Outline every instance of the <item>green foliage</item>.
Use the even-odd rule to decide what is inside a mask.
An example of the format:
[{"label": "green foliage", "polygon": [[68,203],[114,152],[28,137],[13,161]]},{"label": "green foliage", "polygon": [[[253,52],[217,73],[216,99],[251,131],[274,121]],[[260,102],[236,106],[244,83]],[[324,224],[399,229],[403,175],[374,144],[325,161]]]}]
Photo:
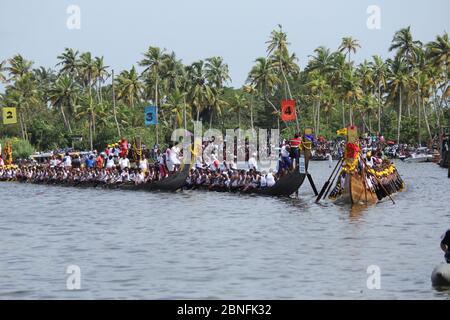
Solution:
[{"label": "green foliage", "polygon": [[2,145],[2,150],[4,147],[6,142],[11,142],[13,151],[13,159],[14,161],[18,159],[26,159],[31,155],[32,155],[35,151],[33,147],[28,141],[14,137],[12,138],[5,138],[0,140],[0,144]]}]

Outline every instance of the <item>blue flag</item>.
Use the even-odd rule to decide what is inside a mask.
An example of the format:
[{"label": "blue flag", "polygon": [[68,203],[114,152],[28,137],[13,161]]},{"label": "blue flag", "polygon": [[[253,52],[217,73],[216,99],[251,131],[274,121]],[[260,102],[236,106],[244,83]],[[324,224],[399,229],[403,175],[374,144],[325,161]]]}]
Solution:
[{"label": "blue flag", "polygon": [[145,125],[155,125],[158,123],[157,114],[157,107],[155,106],[146,106],[145,109],[144,113]]}]

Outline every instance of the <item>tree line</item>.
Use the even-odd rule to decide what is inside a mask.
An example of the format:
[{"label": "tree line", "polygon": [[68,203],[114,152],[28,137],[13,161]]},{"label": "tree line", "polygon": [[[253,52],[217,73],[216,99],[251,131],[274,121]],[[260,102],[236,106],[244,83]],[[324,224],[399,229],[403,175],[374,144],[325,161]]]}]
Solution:
[{"label": "tree line", "polygon": [[[147,145],[158,141],[163,144],[167,142],[173,129],[180,127],[192,128],[192,120],[202,121],[204,126],[218,128],[279,128],[284,135],[290,135],[306,127],[312,127],[316,135],[334,138],[336,130],[350,124],[358,126],[362,132],[383,134],[386,138],[402,142],[423,144],[431,139],[447,121],[445,116],[450,96],[449,76],[450,44],[447,32],[436,36],[435,40],[425,44],[413,38],[410,27],[404,28],[395,33],[389,49],[393,54],[391,58],[383,59],[377,54],[357,65],[352,60],[361,46],[358,40],[351,37],[344,37],[340,46],[335,50],[322,46],[314,50],[303,69],[300,68],[296,54],[290,51],[286,33],[279,24],[271,33],[266,43],[267,49],[263,56],[256,58],[245,83],[241,88],[230,88],[229,66],[222,57],[214,56],[186,65],[172,52],[151,45],[142,55],[142,59],[129,69],[117,73],[105,64],[104,58],[67,47],[57,58],[58,62],[53,68],[34,67],[34,63],[19,54],[0,62],[0,79],[5,85],[5,90],[0,95],[0,107],[17,107],[18,125],[0,125],[0,136],[19,136],[41,150],[70,146],[74,136],[84,137],[78,148],[99,148],[122,137],[142,136]],[[280,104],[282,99],[296,100],[298,119],[290,124],[280,121]],[[159,125],[145,128],[143,108],[148,105],[157,105]]]}]

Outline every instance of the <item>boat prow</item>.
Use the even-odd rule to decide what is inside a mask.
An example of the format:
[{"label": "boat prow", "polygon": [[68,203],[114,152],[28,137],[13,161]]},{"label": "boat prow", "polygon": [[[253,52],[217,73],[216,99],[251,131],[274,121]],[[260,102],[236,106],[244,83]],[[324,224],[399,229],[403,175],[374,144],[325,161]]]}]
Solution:
[{"label": "boat prow", "polygon": [[262,195],[272,196],[287,197],[291,195],[297,191],[303,183],[307,174],[300,173],[298,170],[294,170],[294,171],[283,176],[271,187],[260,189],[252,189],[249,193],[254,193]]}]

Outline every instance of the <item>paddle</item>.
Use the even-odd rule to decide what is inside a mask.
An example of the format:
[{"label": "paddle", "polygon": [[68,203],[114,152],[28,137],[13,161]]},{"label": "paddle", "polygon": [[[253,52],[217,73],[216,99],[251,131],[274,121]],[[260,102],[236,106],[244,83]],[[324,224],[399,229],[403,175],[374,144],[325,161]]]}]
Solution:
[{"label": "paddle", "polygon": [[[334,184],[335,179],[339,176],[339,170],[337,170],[333,179],[329,185],[323,197],[323,199],[325,199],[330,191],[332,187]],[[341,165],[339,168],[342,167],[343,162],[342,160]]]},{"label": "paddle", "polygon": [[330,176],[323,186],[319,194],[316,199],[316,203],[320,201],[322,197],[325,192],[325,191],[330,183],[330,181],[335,172],[342,160],[342,157],[337,163]]},{"label": "paddle", "polygon": [[318,194],[316,187],[313,181],[312,176],[308,173],[307,172],[307,177],[313,190],[315,195],[317,196]]},{"label": "paddle", "polygon": [[395,202],[387,191],[384,186],[381,182],[376,176],[376,175],[371,174],[376,180],[378,183],[382,188],[387,195],[393,203],[394,205],[395,203]]},{"label": "paddle", "polygon": [[[394,205],[395,203],[395,202],[387,191],[384,186],[375,174],[373,174],[366,170],[367,173],[373,177],[374,177],[377,182],[393,203]],[[360,160],[363,162],[361,163],[365,163],[364,158],[363,160],[360,156]]]}]

